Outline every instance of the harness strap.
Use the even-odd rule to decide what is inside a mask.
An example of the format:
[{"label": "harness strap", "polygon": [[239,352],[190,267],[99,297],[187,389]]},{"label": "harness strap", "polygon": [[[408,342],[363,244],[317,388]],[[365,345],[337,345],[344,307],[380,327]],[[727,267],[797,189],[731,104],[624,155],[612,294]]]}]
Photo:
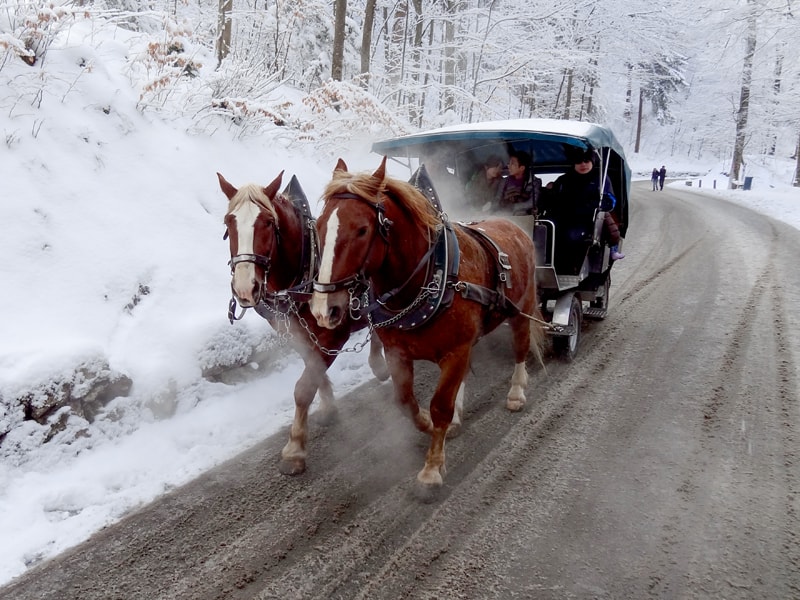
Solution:
[{"label": "harness strap", "polygon": [[[370,319],[374,327],[392,327],[405,330],[416,328],[428,323],[434,316],[451,304],[454,296],[454,285],[458,275],[459,259],[460,253],[456,236],[451,224],[445,221],[436,238],[418,264],[411,276],[401,285],[373,300],[367,308]],[[426,269],[425,283],[421,286],[417,297],[407,306],[400,310],[393,310],[386,307],[391,298],[397,296],[424,268]]]},{"label": "harness strap", "polygon": [[476,302],[485,306],[491,311],[496,311],[507,317],[513,317],[522,313],[521,309],[499,290],[492,290],[481,285],[467,282],[459,282],[455,287],[456,291],[460,291],[463,298]]},{"label": "harness strap", "polygon": [[457,291],[461,292],[463,297],[480,303],[508,317],[515,316],[522,310],[506,297],[506,290],[512,288],[511,273],[512,267],[508,256],[492,238],[488,236],[484,230],[477,226],[469,226],[470,224],[459,223],[461,230],[469,234],[481,244],[495,260],[497,272],[497,288],[493,290],[477,284],[466,282],[459,282],[456,286]]},{"label": "harness strap", "polygon": [[512,285],[510,274],[512,267],[507,253],[505,253],[495,241],[486,234],[484,230],[477,226],[472,227],[467,224],[458,223],[463,231],[470,234],[486,248],[491,256],[495,259],[498,269],[498,278],[499,286],[504,288],[511,289]]}]

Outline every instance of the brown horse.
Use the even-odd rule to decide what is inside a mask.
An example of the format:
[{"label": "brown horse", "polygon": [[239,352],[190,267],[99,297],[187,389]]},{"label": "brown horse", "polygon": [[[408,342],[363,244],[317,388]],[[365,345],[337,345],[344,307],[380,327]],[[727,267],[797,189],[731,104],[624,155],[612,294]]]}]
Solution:
[{"label": "brown horse", "polygon": [[[319,259],[315,223],[302,190],[294,177],[282,194],[278,192],[283,175],[282,171],[268,187],[248,184],[238,190],[217,172],[220,186],[229,202],[224,222],[230,245],[233,296],[229,317],[235,319],[236,302],[244,308],[252,307],[281,334],[289,338],[304,360],[304,369],[295,386],[294,395],[296,409],[288,443],[283,449],[279,468],[282,473],[292,475],[304,472],[306,467],[307,420],[309,408],[317,392],[320,396],[320,412],[323,422],[333,419],[335,409],[332,387],[326,372],[353,332],[367,326],[366,318],[356,319],[355,312],[349,314],[334,328],[321,328],[311,316],[308,304],[311,286]],[[389,375],[379,339],[372,337],[369,362],[375,376],[384,381]]]},{"label": "brown horse", "polygon": [[[414,186],[386,176],[386,157],[374,173],[350,174],[341,158],[323,195],[324,205],[317,222],[321,243],[321,263],[310,308],[321,326],[336,328],[347,315],[350,303],[356,300],[347,290],[368,283],[371,287],[370,321],[383,342],[397,400],[409,413],[418,429],[432,436],[424,467],[417,476],[417,490],[425,500],[441,487],[445,470],[445,438],[463,391],[463,381],[469,368],[472,348],[479,338],[507,320],[511,327],[515,364],[506,403],[508,410],[517,411],[524,406],[527,381],[526,357],[532,348],[541,363],[544,334],[540,325],[532,326],[530,318],[540,319],[534,273],[535,261],[533,240],[512,221],[494,218],[467,225],[451,224]],[[419,407],[413,388],[414,360],[434,361],[441,369],[440,379],[427,411]]]}]

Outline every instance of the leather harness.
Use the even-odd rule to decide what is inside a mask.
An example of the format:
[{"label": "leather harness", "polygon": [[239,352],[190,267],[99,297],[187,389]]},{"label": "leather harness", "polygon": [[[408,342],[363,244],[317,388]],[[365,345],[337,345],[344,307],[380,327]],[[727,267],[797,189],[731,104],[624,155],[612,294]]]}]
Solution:
[{"label": "leather harness", "polygon": [[[511,288],[511,266],[508,255],[479,226],[481,222],[455,223],[456,227],[476,239],[495,261],[495,288],[491,289],[481,285],[459,280],[460,250],[454,226],[447,218],[427,172],[422,164],[409,181],[424,194],[437,211],[442,221],[435,240],[410,277],[400,286],[383,294],[378,299],[371,295],[367,310],[373,327],[391,327],[408,330],[423,326],[452,304],[455,292],[461,293],[462,297],[485,306],[492,312],[498,312],[507,317],[515,316],[522,311],[506,296],[506,290]],[[389,309],[385,306],[392,298],[398,295],[424,267],[428,273],[419,294],[412,305],[398,311]]]},{"label": "leather harness", "polygon": [[[442,221],[434,241],[409,278],[401,285],[377,297],[369,289],[369,304],[360,310],[366,313],[373,327],[392,327],[408,330],[423,326],[451,305],[457,291],[466,299],[480,304],[507,317],[515,316],[522,311],[506,296],[506,290],[511,288],[511,266],[508,255],[480,227],[480,222],[451,223],[442,209],[441,203],[423,164],[409,181],[424,194],[437,211]],[[294,175],[283,193],[292,203],[301,220],[303,234],[301,264],[301,272],[288,289],[265,293],[253,309],[262,317],[270,321],[278,314],[288,314],[297,305],[309,302],[314,289],[327,292],[353,285],[358,289],[368,282],[359,274],[343,282],[320,284],[315,282],[319,256],[319,243],[315,219],[310,210],[308,201],[297,179]],[[476,239],[495,261],[495,289],[459,280],[460,250],[454,227]],[[427,270],[425,281],[413,303],[402,310],[388,309],[387,304],[395,297],[423,270]],[[392,223],[385,217],[382,204],[369,203],[375,206],[378,214],[380,236],[388,243],[388,233]],[[248,260],[269,268],[269,257],[253,257],[241,255],[237,261]],[[239,318],[235,317],[236,301],[233,297],[229,305],[228,316],[231,323]],[[342,196],[365,201],[356,195],[347,194]]]}]

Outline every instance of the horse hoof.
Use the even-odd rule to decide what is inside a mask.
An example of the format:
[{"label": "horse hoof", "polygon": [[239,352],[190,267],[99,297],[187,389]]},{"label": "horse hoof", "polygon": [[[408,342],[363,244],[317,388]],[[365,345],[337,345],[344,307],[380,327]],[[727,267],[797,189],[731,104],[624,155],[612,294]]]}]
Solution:
[{"label": "horse hoof", "polygon": [[294,476],[304,473],[306,469],[306,464],[305,459],[300,458],[290,459],[282,458],[279,464],[279,471],[284,475]]},{"label": "horse hoof", "polygon": [[446,434],[446,439],[452,439],[458,437],[462,432],[462,423],[451,423],[448,427]]},{"label": "horse hoof", "polygon": [[513,399],[513,400],[509,398],[506,405],[507,409],[511,412],[519,412],[523,408],[525,404],[525,400]]},{"label": "horse hoof", "polygon": [[414,496],[419,501],[426,504],[434,502],[439,498],[442,487],[442,485],[429,484],[416,480],[414,487]]}]

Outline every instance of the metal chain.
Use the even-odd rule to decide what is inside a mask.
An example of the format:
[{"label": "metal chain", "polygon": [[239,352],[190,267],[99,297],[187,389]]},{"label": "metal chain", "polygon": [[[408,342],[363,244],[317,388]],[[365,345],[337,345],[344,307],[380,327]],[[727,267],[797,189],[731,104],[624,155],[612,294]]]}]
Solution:
[{"label": "metal chain", "polygon": [[366,338],[361,342],[357,342],[351,347],[346,347],[339,349],[329,349],[320,344],[318,337],[311,329],[306,319],[300,315],[297,306],[290,297],[290,310],[295,316],[298,322],[306,332],[309,338],[319,351],[328,356],[337,356],[344,353],[353,352],[357,353],[362,351],[365,346],[370,343],[373,330],[371,326],[368,329]]},{"label": "metal chain", "polygon": [[[278,337],[278,341],[279,345],[286,345],[293,339],[293,335],[290,330],[290,315],[293,310],[290,305],[290,311],[288,312],[281,311],[266,303],[261,303],[270,313],[274,314],[275,322],[274,328]],[[289,298],[290,304],[293,305],[293,301]]]},{"label": "metal chain", "polygon": [[377,323],[373,323],[370,312],[367,316],[370,328],[378,328],[387,327],[392,325],[407,315],[427,298],[432,295],[438,294],[440,289],[441,277],[439,273],[436,273],[433,280],[426,286],[422,287],[418,295],[411,304],[392,317],[384,321]]}]

